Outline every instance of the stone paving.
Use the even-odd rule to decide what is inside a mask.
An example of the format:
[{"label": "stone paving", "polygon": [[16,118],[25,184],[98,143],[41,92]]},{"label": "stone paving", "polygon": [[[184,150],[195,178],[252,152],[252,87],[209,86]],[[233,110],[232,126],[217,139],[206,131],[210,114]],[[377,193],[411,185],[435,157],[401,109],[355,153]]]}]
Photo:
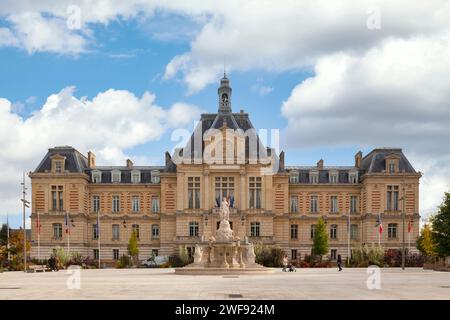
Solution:
[{"label": "stone paving", "polygon": [[81,270],[80,289],[68,289],[67,282],[76,287],[77,282],[66,271],[39,273],[7,272],[0,273],[0,299],[170,299],[230,299],[230,294],[242,295],[242,299],[450,299],[450,272],[439,272],[414,268],[408,268],[404,271],[398,268],[388,268],[380,269],[381,289],[368,290],[367,283],[368,275],[366,269],[344,269],[341,273],[334,269],[299,269],[294,273],[285,273],[278,269],[273,274],[263,275],[216,276],[206,275],[196,276],[174,274],[174,269],[119,269]]}]

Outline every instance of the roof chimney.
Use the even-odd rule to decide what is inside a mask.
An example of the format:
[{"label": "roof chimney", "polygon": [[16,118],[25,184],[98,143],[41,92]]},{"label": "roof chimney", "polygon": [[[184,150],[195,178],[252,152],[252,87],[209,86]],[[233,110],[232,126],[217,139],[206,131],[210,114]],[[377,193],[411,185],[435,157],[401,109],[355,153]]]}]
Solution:
[{"label": "roof chimney", "polygon": [[362,154],[361,150],[360,152],[359,150],[355,155],[355,167],[357,168],[361,168]]},{"label": "roof chimney", "polygon": [[279,171],[284,171],[285,169],[285,153],[286,152],[282,151],[279,156]]},{"label": "roof chimney", "polygon": [[322,159],[320,159],[317,163],[317,168],[319,169],[323,169],[324,160]]},{"label": "roof chimney", "polygon": [[126,162],[126,167],[128,168],[132,168],[133,166],[133,162],[129,159],[127,159]]},{"label": "roof chimney", "polygon": [[96,166],[96,158],[94,153],[90,151],[88,153],[88,167],[91,168],[95,168]]}]

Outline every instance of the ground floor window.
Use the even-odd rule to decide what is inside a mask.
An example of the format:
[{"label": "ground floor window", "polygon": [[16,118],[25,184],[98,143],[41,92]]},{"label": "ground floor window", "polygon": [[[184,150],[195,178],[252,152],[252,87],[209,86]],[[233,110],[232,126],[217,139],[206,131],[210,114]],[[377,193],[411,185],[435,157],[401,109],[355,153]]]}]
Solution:
[{"label": "ground floor window", "polygon": [[331,249],[330,259],[332,260],[336,260],[337,258],[337,249]]},{"label": "ground floor window", "polygon": [[113,249],[113,260],[119,260],[119,249]]},{"label": "ground floor window", "polygon": [[199,233],[199,226],[198,222],[190,222],[189,225],[189,236],[192,237],[197,237]]},{"label": "ground floor window", "polygon": [[292,260],[296,260],[298,258],[297,255],[297,249],[292,249],[291,252],[291,258]]},{"label": "ground floor window", "polygon": [[388,225],[388,238],[392,239],[397,238],[397,224],[395,223],[391,223],[389,224]]},{"label": "ground floor window", "polygon": [[251,237],[259,237],[260,235],[260,222],[252,222],[251,225]]},{"label": "ground floor window", "polygon": [[97,249],[93,249],[93,254],[94,260],[98,260],[99,258],[99,250]]},{"label": "ground floor window", "polygon": [[158,249],[152,249],[152,255],[154,256],[158,256],[158,252],[159,254]]}]

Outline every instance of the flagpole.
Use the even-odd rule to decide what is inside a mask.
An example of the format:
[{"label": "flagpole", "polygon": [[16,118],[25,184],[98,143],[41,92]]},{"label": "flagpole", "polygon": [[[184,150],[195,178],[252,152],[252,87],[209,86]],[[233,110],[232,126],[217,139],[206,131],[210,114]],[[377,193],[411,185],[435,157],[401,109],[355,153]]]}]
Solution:
[{"label": "flagpole", "polygon": [[9,262],[11,259],[10,252],[9,248],[10,250],[9,234],[9,213],[7,213],[7,258]]},{"label": "flagpole", "polygon": [[97,210],[97,224],[98,242],[98,266],[99,270],[101,268],[100,251],[101,247],[100,240],[100,210]]},{"label": "flagpole", "polygon": [[348,218],[348,254],[347,261],[349,266],[350,264],[350,257],[351,253],[350,242],[351,232],[350,228],[351,230],[350,217],[350,209],[349,207]]},{"label": "flagpole", "polygon": [[37,229],[38,235],[37,233],[38,247],[38,261],[40,261],[40,223],[39,212],[37,212]]}]

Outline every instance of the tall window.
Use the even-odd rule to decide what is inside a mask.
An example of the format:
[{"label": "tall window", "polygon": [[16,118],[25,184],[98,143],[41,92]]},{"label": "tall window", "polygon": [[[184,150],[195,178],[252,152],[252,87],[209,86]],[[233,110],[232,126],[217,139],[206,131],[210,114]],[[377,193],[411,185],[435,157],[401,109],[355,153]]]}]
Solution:
[{"label": "tall window", "polygon": [[112,239],[115,240],[120,240],[120,229],[118,224],[113,224],[112,227]]},{"label": "tall window", "polygon": [[350,231],[350,238],[353,240],[357,240],[358,238],[358,225],[356,224],[351,224]]},{"label": "tall window", "polygon": [[137,239],[141,238],[140,237],[139,230],[139,224],[133,224],[132,227],[132,231],[135,232]]},{"label": "tall window", "polygon": [[159,238],[159,225],[155,224],[153,225],[152,226],[152,238],[155,239]]},{"label": "tall window", "polygon": [[119,212],[120,208],[120,199],[118,195],[116,195],[112,197],[112,211],[115,212]]},{"label": "tall window", "polygon": [[93,212],[99,212],[100,208],[100,197],[98,195],[94,195],[93,198]]},{"label": "tall window", "polygon": [[189,225],[189,236],[192,237],[197,237],[199,234],[199,226],[198,222],[190,222]]},{"label": "tall window", "polygon": [[160,183],[160,174],[158,170],[154,170],[152,171],[151,172],[151,182],[154,184]]},{"label": "tall window", "polygon": [[319,181],[319,172],[317,171],[311,171],[309,176],[310,180],[310,183],[315,184],[317,184]]},{"label": "tall window", "polygon": [[63,211],[64,209],[63,190],[63,186],[53,186],[51,187],[52,201],[52,210],[55,211]]},{"label": "tall window", "polygon": [[251,222],[250,228],[251,236],[254,237],[259,237],[260,235],[260,222]]},{"label": "tall window", "polygon": [[298,225],[296,224],[291,224],[291,239],[298,239]]},{"label": "tall window", "polygon": [[99,258],[99,250],[97,249],[93,249],[93,256],[94,260],[98,260]]},{"label": "tall window", "polygon": [[55,161],[55,172],[57,173],[61,173],[62,171],[62,161]]},{"label": "tall window", "polygon": [[389,224],[388,225],[388,238],[392,239],[397,238],[397,224],[395,223],[391,223]]},{"label": "tall window", "polygon": [[132,196],[132,211],[135,212],[139,212],[140,210],[140,200],[139,196]]},{"label": "tall window", "polygon": [[60,223],[54,223],[53,226],[53,235],[54,239],[61,239],[62,237],[62,224]]},{"label": "tall window", "polygon": [[158,249],[152,249],[152,255],[154,256],[158,256],[159,253]]},{"label": "tall window", "polygon": [[350,199],[350,213],[354,213],[358,212],[357,203],[358,205],[358,197],[356,196],[351,196]]},{"label": "tall window", "polygon": [[332,184],[337,184],[338,182],[338,172],[330,172],[329,177],[329,182]]},{"label": "tall window", "polygon": [[131,174],[131,182],[137,184],[135,183],[140,183],[140,179],[141,175],[140,176],[140,171],[132,171]]},{"label": "tall window", "polygon": [[318,211],[318,197],[316,196],[311,196],[310,209],[311,213],[317,213]]},{"label": "tall window", "polygon": [[349,172],[349,183],[354,184],[356,184],[358,181],[358,172],[356,171],[352,171],[354,172]]},{"label": "tall window", "polygon": [[234,177],[216,177],[215,180],[215,195],[216,205],[217,203],[220,207],[220,204],[223,198],[230,196],[230,197],[234,197],[234,190],[235,184]]},{"label": "tall window", "polygon": [[330,227],[330,239],[337,239],[337,230],[338,226],[336,224],[332,224]]},{"label": "tall window", "polygon": [[200,208],[200,177],[188,177],[188,208],[193,209],[193,208],[198,209]]},{"label": "tall window", "polygon": [[113,249],[113,260],[119,260],[119,249]]},{"label": "tall window", "polygon": [[261,208],[261,201],[262,203],[261,197],[262,181],[261,177],[250,177],[249,180],[249,207],[253,209],[254,208]]},{"label": "tall window", "polygon": [[398,209],[398,205],[399,187],[397,186],[387,186],[387,210],[397,211]]},{"label": "tall window", "polygon": [[292,249],[291,252],[291,258],[292,260],[296,260],[297,258],[297,249]]},{"label": "tall window", "polygon": [[160,198],[158,197],[152,197],[152,212],[155,213],[159,213],[160,211]]},{"label": "tall window", "polygon": [[112,183],[120,183],[121,181],[121,172],[118,170],[113,170],[111,173],[111,179]]},{"label": "tall window", "polygon": [[330,254],[330,259],[332,260],[336,260],[337,258],[337,249],[331,249]]},{"label": "tall window", "polygon": [[394,162],[390,162],[389,165],[389,173],[395,173],[395,164]]},{"label": "tall window", "polygon": [[93,183],[100,183],[101,181],[101,172],[99,171],[92,171],[92,179]]},{"label": "tall window", "polygon": [[291,196],[290,199],[290,211],[293,212],[298,212],[298,197],[296,196]]},{"label": "tall window", "polygon": [[310,238],[313,239],[314,239],[316,231],[316,225],[314,224],[310,226]]},{"label": "tall window", "polygon": [[330,199],[330,209],[331,213],[337,213],[338,211],[338,197],[336,196],[331,196]]},{"label": "tall window", "polygon": [[293,172],[290,176],[290,183],[293,184],[299,183],[299,176],[298,172]]},{"label": "tall window", "polygon": [[94,240],[98,240],[98,228],[97,224],[93,224],[92,226],[93,238]]}]

